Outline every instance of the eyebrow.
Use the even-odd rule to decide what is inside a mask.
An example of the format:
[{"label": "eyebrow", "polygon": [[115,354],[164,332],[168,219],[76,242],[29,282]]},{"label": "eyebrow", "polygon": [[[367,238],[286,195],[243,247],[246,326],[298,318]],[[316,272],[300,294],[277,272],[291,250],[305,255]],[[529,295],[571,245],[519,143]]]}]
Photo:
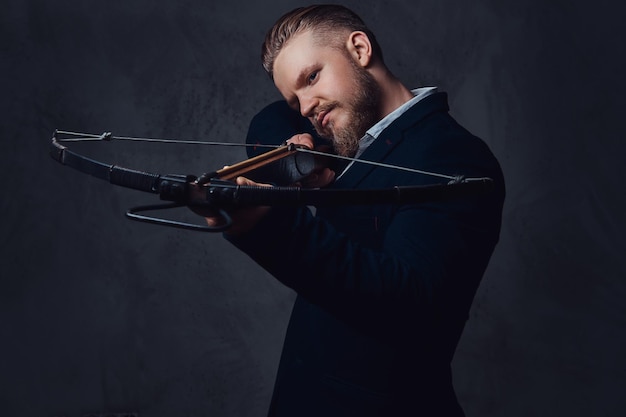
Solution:
[{"label": "eyebrow", "polygon": [[308,75],[319,65],[317,63],[309,65],[301,70],[296,80],[296,87],[299,87],[305,83],[305,80]]}]

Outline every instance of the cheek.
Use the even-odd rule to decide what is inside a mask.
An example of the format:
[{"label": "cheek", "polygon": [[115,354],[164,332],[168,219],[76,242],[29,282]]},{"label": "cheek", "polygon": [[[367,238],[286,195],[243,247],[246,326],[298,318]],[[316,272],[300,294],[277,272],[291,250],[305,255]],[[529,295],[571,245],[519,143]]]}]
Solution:
[{"label": "cheek", "polygon": [[354,79],[353,75],[343,72],[333,72],[328,74],[318,85],[319,91],[328,99],[332,101],[337,101],[341,103],[345,103],[350,101],[350,97],[354,94],[354,89],[357,84]]},{"label": "cheek", "polygon": [[339,84],[339,88],[337,90],[337,94],[340,94],[340,98],[342,102],[346,104],[351,103],[358,87],[358,85],[353,78],[347,79],[344,78],[342,83]]},{"label": "cheek", "polygon": [[351,114],[350,109],[344,106],[345,107],[342,107],[340,111],[338,111],[336,116],[333,121],[333,127],[337,127],[344,128],[350,124],[351,116]]}]

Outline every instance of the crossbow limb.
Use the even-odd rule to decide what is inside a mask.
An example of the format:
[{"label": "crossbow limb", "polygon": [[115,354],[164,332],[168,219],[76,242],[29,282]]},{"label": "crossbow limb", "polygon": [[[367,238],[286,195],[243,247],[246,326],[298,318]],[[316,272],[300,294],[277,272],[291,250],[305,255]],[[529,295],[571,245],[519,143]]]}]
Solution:
[{"label": "crossbow limb", "polygon": [[[128,210],[125,216],[134,220],[192,230],[218,232],[228,229],[233,224],[228,211],[241,207],[260,206],[313,206],[375,204],[402,204],[444,200],[489,192],[493,185],[493,180],[487,177],[475,178],[454,177],[438,174],[433,175],[450,179],[447,183],[418,186],[397,186],[385,189],[310,189],[294,186],[263,187],[259,186],[241,186],[229,181],[244,174],[258,181],[254,174],[271,163],[280,162],[289,183],[294,183],[310,174],[315,168],[315,155],[319,156],[318,152],[301,149],[293,145],[280,146],[271,151],[222,169],[201,175],[158,174],[135,170],[101,162],[81,155],[62,145],[63,139],[58,138],[60,131],[54,131],[49,154],[57,162],[116,185],[159,195],[165,203],[135,207]],[[222,224],[213,227],[148,216],[141,212],[186,207],[211,211],[222,218]],[[102,135],[86,135],[93,139],[110,140],[113,135],[106,133]],[[360,162],[379,164],[374,162],[354,160]],[[401,167],[389,166],[398,169],[410,169]],[[336,157],[325,153],[324,157]],[[420,173],[431,174],[423,171],[413,170]]]}]

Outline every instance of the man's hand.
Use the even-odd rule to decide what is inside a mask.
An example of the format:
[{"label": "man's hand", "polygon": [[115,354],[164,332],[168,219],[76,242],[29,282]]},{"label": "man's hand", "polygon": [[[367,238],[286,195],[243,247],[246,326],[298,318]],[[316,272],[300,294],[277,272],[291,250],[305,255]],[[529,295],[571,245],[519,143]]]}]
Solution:
[{"label": "man's hand", "polygon": [[[256,206],[238,209],[228,212],[232,220],[232,226],[224,233],[235,236],[243,234],[249,231],[270,211],[271,207],[267,206]],[[326,167],[321,167],[302,180],[298,185],[308,188],[318,188],[323,187],[331,183],[335,177],[335,172]],[[289,139],[287,143],[305,146],[310,149],[314,149],[314,140],[310,134],[298,134]],[[215,227],[223,223],[223,219],[218,216],[212,216],[200,210],[193,210],[198,214],[205,217],[207,224],[211,227]],[[237,177],[236,184],[244,186],[256,186],[271,187],[271,184],[265,184],[257,183],[245,177]],[[330,148],[318,147],[317,150],[326,151]]]},{"label": "man's hand", "polygon": [[[232,221],[232,226],[224,233],[235,236],[243,234],[250,230],[268,213],[271,208],[268,206],[255,206],[238,209],[228,213],[231,217]],[[244,177],[237,177],[236,184],[244,186],[258,186],[269,187],[272,185],[257,183]],[[207,224],[211,227],[219,226],[224,220],[220,217],[205,217]]]},{"label": "man's hand", "polygon": [[[326,167],[321,167],[305,178],[298,184],[306,188],[320,188],[332,183],[335,177],[335,172]],[[291,137],[287,142],[289,144],[294,144],[304,146],[310,149],[314,149],[314,141],[311,135],[307,133],[303,134],[298,134]],[[331,148],[328,146],[317,147],[316,150],[327,151]]]}]

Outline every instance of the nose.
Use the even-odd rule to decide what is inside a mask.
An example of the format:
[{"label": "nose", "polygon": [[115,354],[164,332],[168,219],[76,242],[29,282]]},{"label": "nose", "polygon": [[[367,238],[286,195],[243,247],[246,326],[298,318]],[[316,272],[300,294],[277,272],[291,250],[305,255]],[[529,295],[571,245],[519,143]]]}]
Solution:
[{"label": "nose", "polygon": [[314,111],[318,104],[318,100],[314,96],[308,95],[302,95],[299,100],[300,102],[300,112],[303,116],[308,118],[314,116]]}]

